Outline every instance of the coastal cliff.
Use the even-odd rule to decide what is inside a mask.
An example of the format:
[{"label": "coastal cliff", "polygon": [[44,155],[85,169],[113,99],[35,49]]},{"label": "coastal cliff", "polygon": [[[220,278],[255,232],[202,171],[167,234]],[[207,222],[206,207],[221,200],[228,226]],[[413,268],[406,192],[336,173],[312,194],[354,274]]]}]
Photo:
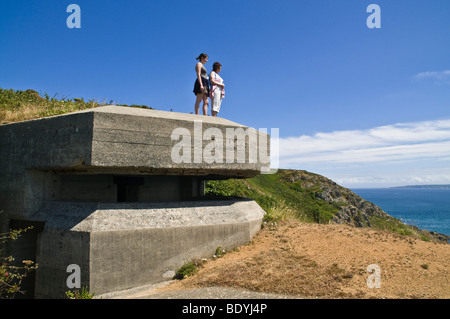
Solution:
[{"label": "coastal cliff", "polygon": [[230,196],[245,197],[253,199],[267,212],[265,221],[277,220],[292,217],[301,221],[325,224],[344,224],[360,228],[367,227],[380,230],[386,230],[403,235],[413,236],[423,240],[447,242],[450,238],[446,235],[422,230],[415,226],[407,225],[383,211],[380,207],[362,198],[350,190],[323,176],[302,170],[280,169],[277,173],[257,176],[251,179],[237,179],[218,181],[209,181],[206,185],[206,194],[210,196]]}]

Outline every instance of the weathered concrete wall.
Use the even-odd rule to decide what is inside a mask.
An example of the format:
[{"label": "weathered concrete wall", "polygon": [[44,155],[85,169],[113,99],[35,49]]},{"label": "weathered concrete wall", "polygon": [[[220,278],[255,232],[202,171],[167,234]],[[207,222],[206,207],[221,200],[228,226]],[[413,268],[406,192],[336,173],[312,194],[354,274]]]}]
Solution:
[{"label": "weathered concrete wall", "polygon": [[[35,249],[39,266],[36,276],[35,289],[37,297],[59,297],[66,290],[67,266],[75,263],[82,268],[82,285],[99,294],[164,280],[162,274],[175,270],[188,260],[211,255],[217,246],[232,248],[247,243],[259,228],[264,213],[254,201],[189,202],[200,195],[204,180],[237,177],[254,177],[270,165],[258,158],[258,139],[269,146],[269,135],[221,118],[114,106],[106,106],[58,116],[8,124],[0,126],[0,213],[0,231],[5,233],[13,222],[24,221],[44,224],[42,232],[33,234],[27,242],[26,253],[33,256]],[[191,160],[187,162],[176,162],[173,157],[173,149],[181,143]],[[253,134],[252,138],[233,135],[239,131]],[[204,158],[208,153],[214,156],[213,161]],[[184,134],[173,136],[175,129]],[[137,203],[116,203],[121,201],[129,201]]]},{"label": "weathered concrete wall", "polygon": [[248,243],[260,228],[264,212],[253,200],[226,200],[220,201],[179,202],[161,203],[79,203],[55,202],[47,205],[41,213],[46,216],[51,216],[40,236],[37,259],[41,262],[36,275],[36,298],[60,298],[67,289],[66,280],[69,275],[66,271],[68,264],[78,264],[82,270],[81,285],[87,287],[97,295],[137,287],[170,279],[163,275],[174,272],[183,264],[195,258],[211,257],[218,246],[229,249]]},{"label": "weathered concrete wall", "polygon": [[[253,177],[261,172],[261,168],[268,165],[259,161],[251,162],[248,157],[248,151],[256,152],[257,145],[246,140],[244,144],[247,156],[243,163],[237,163],[239,148],[236,137],[231,136],[231,140],[227,140],[227,129],[247,129],[254,132],[262,140],[267,140],[269,135],[224,119],[187,114],[114,106],[106,106],[64,115],[8,124],[0,126],[0,168],[3,172],[0,176],[0,207],[10,218],[21,219],[32,219],[32,215],[45,203],[50,200],[57,200],[61,184],[60,174],[115,174],[193,176],[200,176],[204,179],[226,177]],[[172,140],[171,135],[176,128],[184,128],[192,140],[191,147],[191,163],[174,163],[172,156],[172,149],[180,140]],[[222,161],[209,163],[200,157],[201,162],[195,162],[195,154],[202,153],[213,142],[223,146]],[[201,140],[201,148],[196,147],[194,138],[198,133],[195,124],[201,121],[200,136],[209,128],[214,128],[222,136],[211,136]],[[226,158],[227,150],[233,153],[234,162],[228,163]]]},{"label": "weathered concrete wall", "polygon": [[40,170],[44,167],[75,167],[83,164],[89,166],[92,146],[93,113],[75,113],[70,116],[61,116],[8,124],[0,126],[0,211],[11,218],[26,219],[32,214],[46,201],[51,199],[58,186],[54,180],[51,172],[47,173]]},{"label": "weathered concrete wall", "polygon": [[[188,114],[131,108],[104,107],[97,109],[94,115],[92,166],[99,167],[144,167],[151,168],[155,171],[165,170],[170,174],[183,175],[186,171],[191,175],[205,175],[213,173],[220,175],[236,177],[252,177],[260,173],[262,166],[268,166],[268,163],[262,163],[257,157],[255,162],[251,162],[249,158],[249,150],[258,156],[258,144],[246,138],[244,148],[246,149],[244,163],[238,163],[238,154],[239,148],[237,144],[238,136],[230,134],[237,129],[254,133],[257,138],[268,141],[268,135],[254,129],[221,118],[200,116]],[[191,163],[174,163],[172,159],[172,150],[174,146],[180,143],[181,138],[172,140],[171,135],[178,129],[184,129],[190,142]],[[208,144],[211,148],[215,145],[222,146],[222,153],[221,160],[211,163],[204,160]],[[211,128],[220,134],[210,136],[204,132]],[[227,150],[232,154],[231,162],[226,160]],[[196,147],[196,137],[200,142],[200,147]],[[196,158],[201,160],[195,162]]]}]

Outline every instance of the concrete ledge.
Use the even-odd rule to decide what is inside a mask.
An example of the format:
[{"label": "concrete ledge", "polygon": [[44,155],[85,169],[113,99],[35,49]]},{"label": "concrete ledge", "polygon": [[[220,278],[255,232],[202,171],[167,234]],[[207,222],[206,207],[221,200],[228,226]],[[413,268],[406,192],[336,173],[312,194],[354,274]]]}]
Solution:
[{"label": "concrete ledge", "polygon": [[69,275],[66,271],[67,265],[76,264],[81,267],[81,284],[97,295],[153,284],[168,280],[167,274],[172,274],[183,264],[195,258],[211,257],[218,246],[231,250],[250,241],[260,228],[264,212],[253,200],[238,199],[234,200],[151,203],[49,203],[40,214],[48,218],[38,243],[38,253],[37,260],[40,264],[36,276],[36,298],[60,298],[67,289],[66,280]]},{"label": "concrete ledge", "polygon": [[[13,161],[15,166],[6,171],[13,173],[22,173],[24,169],[33,168],[47,170],[69,169],[78,170],[101,168],[156,170],[160,173],[165,170],[170,171],[190,170],[193,175],[204,175],[204,171],[210,169],[227,176],[254,177],[261,172],[262,167],[269,167],[269,163],[261,163],[260,158],[250,161],[248,153],[244,162],[238,162],[237,157],[238,147],[235,143],[236,137],[232,135],[227,143],[227,130],[246,130],[253,133],[268,145],[270,135],[222,118],[110,105],[51,117],[0,125],[0,166],[4,167]],[[192,142],[189,147],[192,160],[188,162],[175,163],[172,158],[172,148],[181,142],[171,137],[175,129],[181,129],[186,132]],[[210,162],[203,160],[197,162],[193,159],[205,150],[205,146],[214,144],[222,145],[223,153],[218,161]],[[258,153],[258,143],[249,143],[248,136],[244,142],[246,152]],[[225,150],[235,154],[233,162],[228,162],[225,158]],[[205,131],[213,127],[220,135],[204,136]],[[200,141],[198,147],[194,147],[194,138],[197,134]],[[201,123],[200,128],[196,129],[197,123]]]}]

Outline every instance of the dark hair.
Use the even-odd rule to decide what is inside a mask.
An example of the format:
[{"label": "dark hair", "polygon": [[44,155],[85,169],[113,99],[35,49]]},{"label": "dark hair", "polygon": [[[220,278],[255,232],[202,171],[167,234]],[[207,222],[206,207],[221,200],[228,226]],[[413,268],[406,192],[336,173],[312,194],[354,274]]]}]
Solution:
[{"label": "dark hair", "polygon": [[208,57],[208,55],[204,53],[201,53],[196,59],[196,60],[201,61],[201,59]]},{"label": "dark hair", "polygon": [[214,71],[218,70],[221,66],[222,65],[218,62],[215,62],[213,65],[213,71]]}]

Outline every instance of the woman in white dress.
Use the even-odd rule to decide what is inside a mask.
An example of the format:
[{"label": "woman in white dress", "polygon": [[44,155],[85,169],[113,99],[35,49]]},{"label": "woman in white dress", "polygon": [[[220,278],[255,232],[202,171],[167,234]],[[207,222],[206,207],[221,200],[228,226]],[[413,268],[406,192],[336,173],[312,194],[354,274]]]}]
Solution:
[{"label": "woman in white dress", "polygon": [[212,116],[217,116],[220,110],[222,100],[225,96],[225,91],[224,89],[225,85],[222,78],[218,74],[221,70],[221,65],[218,61],[213,64],[213,70],[210,74],[209,80],[211,85],[210,93],[211,103],[211,110]]}]

